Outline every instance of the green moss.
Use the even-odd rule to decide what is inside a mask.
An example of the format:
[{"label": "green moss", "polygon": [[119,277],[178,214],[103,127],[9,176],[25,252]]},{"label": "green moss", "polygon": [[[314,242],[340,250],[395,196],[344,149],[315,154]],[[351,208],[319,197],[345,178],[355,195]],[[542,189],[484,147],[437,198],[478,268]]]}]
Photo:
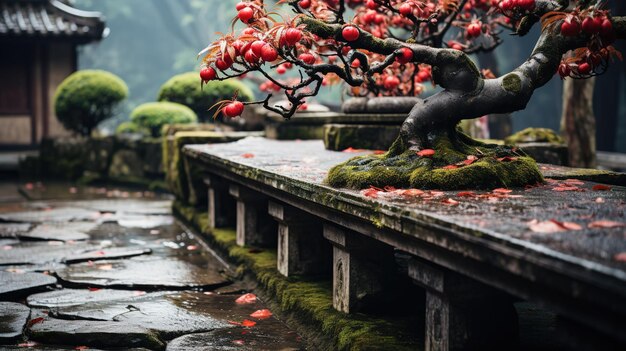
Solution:
[{"label": "green moss", "polygon": [[230,259],[239,265],[238,273],[248,272],[258,280],[265,295],[273,297],[281,310],[281,314],[294,318],[309,328],[317,328],[327,337],[328,341],[316,340],[320,345],[320,349],[351,350],[403,350],[416,349],[416,331],[413,324],[402,318],[384,319],[358,314],[346,315],[335,310],[332,306],[332,282],[328,279],[321,279],[298,277],[285,277],[279,274],[276,269],[277,256],[275,250],[253,251],[236,245],[236,232],[232,229],[210,229],[206,227],[208,216],[205,211],[185,206],[177,200],[174,204],[174,212],[198,229],[221,251],[227,254]]},{"label": "green moss", "polygon": [[189,72],[183,74],[177,75],[168,80],[161,88],[158,95],[158,101],[167,101],[182,104],[192,109],[202,121],[211,121],[215,110],[210,108],[217,102],[222,100],[231,99],[237,91],[239,101],[254,101],[254,96],[253,91],[241,81],[233,79],[225,81],[212,81],[206,84],[202,88],[200,78],[197,72]]},{"label": "green moss", "polygon": [[118,125],[115,131],[116,134],[140,134],[146,136],[150,135],[150,131],[147,129],[140,126],[135,123],[130,121],[126,121]]},{"label": "green moss", "polygon": [[535,142],[542,142],[558,144],[565,144],[564,139],[551,129],[545,128],[527,128],[508,137],[504,140],[506,144],[513,145],[522,143]]},{"label": "green moss", "polygon": [[520,77],[516,74],[515,73],[511,73],[507,75],[503,78],[503,80],[502,87],[507,91],[514,93],[516,93],[520,92],[522,87],[521,85],[521,81]]},{"label": "green moss", "polygon": [[[388,186],[446,190],[463,189],[490,189],[496,187],[513,187],[534,184],[543,180],[535,161],[521,152],[506,146],[483,144],[461,133],[454,132],[437,134],[431,144],[436,153],[431,157],[421,157],[411,150],[407,150],[400,137],[392,146],[389,152],[383,155],[358,156],[332,168],[327,176],[326,183],[332,186],[360,189],[372,186],[381,187]],[[462,163],[471,155],[478,157],[476,161],[468,165]],[[443,168],[455,164],[457,168],[451,169]],[[502,157],[509,157],[501,162]]]}]

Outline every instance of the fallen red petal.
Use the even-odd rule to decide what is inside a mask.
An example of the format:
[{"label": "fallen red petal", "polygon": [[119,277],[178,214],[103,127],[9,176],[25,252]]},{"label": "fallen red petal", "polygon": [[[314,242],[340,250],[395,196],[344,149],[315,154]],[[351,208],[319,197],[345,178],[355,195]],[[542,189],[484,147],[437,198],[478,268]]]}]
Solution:
[{"label": "fallen red petal", "polygon": [[462,197],[474,197],[477,195],[474,192],[470,191],[464,191],[457,193],[457,196]]},{"label": "fallen red petal", "polygon": [[254,154],[250,153],[245,153],[241,155],[241,157],[246,158],[253,158],[254,156]]},{"label": "fallen red petal", "polygon": [[423,157],[430,157],[434,155],[435,154],[435,150],[431,149],[424,149],[417,152],[416,153],[418,156]]},{"label": "fallen red petal", "polygon": [[448,205],[458,205],[459,203],[459,202],[451,198],[448,198],[444,200],[441,202]]},{"label": "fallen red petal", "polygon": [[592,187],[592,190],[597,191],[606,191],[611,190],[611,188],[610,186],[601,184],[597,184]]},{"label": "fallen red petal", "polygon": [[451,169],[455,169],[459,168],[458,166],[454,165],[448,165],[443,167],[442,168],[442,169],[451,170]]},{"label": "fallen red petal", "polygon": [[615,260],[621,262],[626,262],[626,252],[623,252],[616,254],[614,257]]},{"label": "fallen red petal", "polygon": [[257,298],[255,294],[250,293],[246,293],[235,300],[236,303],[241,304],[248,304],[255,303],[257,300]]},{"label": "fallen red petal", "polygon": [[375,155],[379,155],[384,154],[388,151],[382,150],[374,150],[373,153]]},{"label": "fallen red petal", "polygon": [[267,309],[262,309],[256,311],[249,315],[251,317],[259,319],[266,319],[271,317],[272,315],[271,311]]},{"label": "fallen red petal", "polygon": [[95,292],[101,290],[101,288],[97,288],[89,287],[88,290],[92,292]]},{"label": "fallen red petal", "polygon": [[42,317],[38,317],[29,321],[27,324],[28,327],[31,327],[36,324],[44,322],[44,318]]},{"label": "fallen red petal", "polygon": [[252,320],[245,319],[241,324],[242,326],[247,327],[252,327],[256,325],[257,323],[254,321],[250,321]]},{"label": "fallen red petal", "polygon": [[498,188],[491,191],[494,193],[503,194],[507,194],[512,192],[512,190],[504,188]]},{"label": "fallen red petal", "polygon": [[581,191],[582,189],[575,186],[570,186],[564,185],[566,186],[559,186],[552,189],[554,191],[560,192],[571,191]]},{"label": "fallen red petal", "polygon": [[595,221],[588,224],[589,229],[590,228],[609,228],[626,227],[626,223],[622,222],[613,221],[605,220],[598,220],[600,221]]},{"label": "fallen red petal", "polygon": [[352,147],[349,147],[345,149],[341,152],[352,153],[362,152],[366,150],[364,149],[356,149]]}]

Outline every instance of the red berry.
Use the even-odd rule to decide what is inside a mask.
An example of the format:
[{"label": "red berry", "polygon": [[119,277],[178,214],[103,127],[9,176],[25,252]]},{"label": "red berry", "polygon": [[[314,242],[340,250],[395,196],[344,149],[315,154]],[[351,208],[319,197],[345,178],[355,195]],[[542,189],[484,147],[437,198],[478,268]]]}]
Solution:
[{"label": "red berry", "polygon": [[431,79],[431,73],[426,70],[420,70],[418,73],[417,78],[418,82],[422,83]]},{"label": "red berry", "polygon": [[602,22],[600,31],[602,35],[607,36],[609,36],[613,34],[613,27],[612,22],[608,19],[604,19]]},{"label": "red berry", "polygon": [[268,62],[272,62],[276,60],[278,56],[278,52],[277,51],[273,46],[269,44],[265,44],[262,48],[260,57],[265,61]]},{"label": "red berry", "polygon": [[400,56],[399,54],[396,58],[396,59],[399,63],[403,64],[407,63],[411,61],[413,57],[413,51],[407,47],[399,49]]},{"label": "red berry", "polygon": [[383,85],[385,89],[390,90],[397,88],[400,83],[400,81],[397,77],[393,76],[387,76],[384,81]]},{"label": "red berry", "polygon": [[301,104],[298,108],[298,110],[303,110],[303,111],[308,109],[308,105],[305,103]]},{"label": "red berry", "polygon": [[477,37],[481,34],[482,30],[480,23],[481,22],[475,22],[468,25],[467,30],[467,34],[469,38]]},{"label": "red berry", "polygon": [[281,65],[277,67],[276,70],[277,73],[283,75],[281,74],[285,74],[287,70],[283,65]]},{"label": "red berry", "polygon": [[588,63],[584,62],[578,65],[578,73],[582,75],[586,75],[590,73],[592,69],[591,65]]},{"label": "red berry", "polygon": [[342,35],[345,40],[350,42],[354,41],[358,39],[360,35],[359,31],[356,27],[352,26],[345,26],[342,31]]},{"label": "red berry", "polygon": [[242,48],[243,48],[245,44],[243,41],[239,40],[236,40],[231,44],[233,48],[234,48],[237,55],[241,55],[242,53]]},{"label": "red berry", "polygon": [[311,65],[315,63],[316,59],[315,56],[309,53],[303,53],[298,56],[298,59],[302,61],[307,64]]},{"label": "red berry", "polygon": [[371,10],[368,10],[362,17],[363,22],[366,24],[372,23],[375,19],[376,15],[376,12]]},{"label": "red berry", "polygon": [[251,44],[250,49],[257,57],[261,57],[263,47],[264,47],[266,43],[264,41],[258,40],[256,41],[255,41]]},{"label": "red berry", "polygon": [[245,61],[246,61],[249,63],[254,64],[258,62],[259,57],[255,55],[252,51],[253,50],[249,50],[245,52],[244,57]]},{"label": "red berry", "polygon": [[288,45],[292,46],[294,45],[300,41],[302,37],[302,31],[296,28],[290,28],[285,31],[284,36],[285,40]]},{"label": "red berry", "polygon": [[247,7],[247,3],[246,3],[242,1],[243,2],[239,2],[236,6],[236,10],[239,11],[246,7]]},{"label": "red berry", "polygon": [[404,3],[398,9],[401,15],[405,16],[405,17],[410,15],[413,11],[413,7],[409,4],[408,3]]},{"label": "red berry", "polygon": [[309,8],[311,4],[310,0],[300,0],[298,4],[301,8],[306,9],[308,9]]},{"label": "red berry", "polygon": [[579,24],[577,20],[573,19],[567,19],[565,20],[564,20],[561,26],[561,34],[564,36],[575,36],[579,34],[581,29]]},{"label": "red berry", "polygon": [[532,10],[535,6],[535,0],[518,0],[517,3],[518,6],[524,9],[529,11]]},{"label": "red berry", "polygon": [[253,9],[249,7],[246,7],[238,11],[238,18],[244,23],[248,23],[251,18],[252,18],[254,13]]},{"label": "red berry", "polygon": [[369,9],[377,9],[379,7],[378,2],[377,4],[375,0],[367,0],[366,5]]},{"label": "red berry", "polygon": [[360,67],[361,64],[359,59],[357,59],[359,58],[355,59],[351,62],[351,66],[352,68],[356,68]]},{"label": "red berry", "polygon": [[201,80],[205,82],[210,81],[216,78],[216,70],[211,67],[206,67],[202,69],[201,68],[200,74]]},{"label": "red berry", "polygon": [[234,101],[228,104],[227,104],[223,110],[224,114],[229,117],[232,118],[236,117],[242,114],[242,113],[244,109],[244,105],[242,102],[238,101]]},{"label": "red berry", "polygon": [[231,67],[233,62],[229,55],[223,55],[223,57],[221,56],[216,60],[215,64],[217,68],[223,71],[226,70]]},{"label": "red berry", "polygon": [[585,33],[590,34],[595,34],[599,32],[601,28],[596,26],[596,22],[593,18],[589,17],[587,17],[583,20],[582,25],[582,29]]}]

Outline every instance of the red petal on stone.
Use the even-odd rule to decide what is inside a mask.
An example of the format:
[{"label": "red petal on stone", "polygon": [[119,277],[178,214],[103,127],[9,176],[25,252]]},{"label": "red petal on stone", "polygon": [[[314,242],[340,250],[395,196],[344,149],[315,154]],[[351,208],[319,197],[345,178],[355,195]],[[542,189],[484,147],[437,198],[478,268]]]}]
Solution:
[{"label": "red petal on stone", "polygon": [[430,157],[434,155],[435,154],[435,150],[431,149],[425,149],[418,151],[416,154],[421,157]]},{"label": "red petal on stone", "polygon": [[611,187],[607,185],[601,184],[597,184],[592,187],[592,190],[597,191],[606,191],[611,190]]},{"label": "red petal on stone", "polygon": [[254,154],[250,153],[244,153],[246,154],[242,154],[241,157],[246,158],[253,158],[255,157]]},{"label": "red petal on stone", "polygon": [[242,326],[247,327],[252,327],[256,325],[257,323],[253,321],[247,319],[245,320],[241,323]]},{"label": "red petal on stone", "polygon": [[236,303],[241,304],[248,304],[255,303],[257,300],[257,298],[255,294],[250,293],[246,293],[235,300]]},{"label": "red petal on stone", "polygon": [[267,309],[262,309],[256,311],[249,315],[251,317],[259,319],[266,319],[271,317],[272,315],[271,311]]},{"label": "red petal on stone", "polygon": [[512,192],[512,190],[504,188],[498,188],[491,191],[494,193],[503,194],[507,194]]},{"label": "red petal on stone", "polygon": [[590,228],[611,228],[626,227],[626,223],[622,222],[613,221],[605,220],[598,220],[600,221],[595,221],[588,224],[589,229]]}]

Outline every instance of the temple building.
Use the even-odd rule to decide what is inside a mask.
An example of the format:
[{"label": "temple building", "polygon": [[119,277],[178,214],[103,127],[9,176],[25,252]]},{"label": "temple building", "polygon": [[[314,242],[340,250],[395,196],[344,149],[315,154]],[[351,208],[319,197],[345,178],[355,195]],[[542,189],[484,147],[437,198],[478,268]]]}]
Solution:
[{"label": "temple building", "polygon": [[57,87],[68,75],[77,70],[77,46],[100,40],[107,36],[108,30],[100,13],[83,11],[73,8],[67,1],[49,0],[0,0],[0,150],[23,150],[35,148],[44,137],[64,136],[69,134],[58,121],[54,113],[53,98]]}]

